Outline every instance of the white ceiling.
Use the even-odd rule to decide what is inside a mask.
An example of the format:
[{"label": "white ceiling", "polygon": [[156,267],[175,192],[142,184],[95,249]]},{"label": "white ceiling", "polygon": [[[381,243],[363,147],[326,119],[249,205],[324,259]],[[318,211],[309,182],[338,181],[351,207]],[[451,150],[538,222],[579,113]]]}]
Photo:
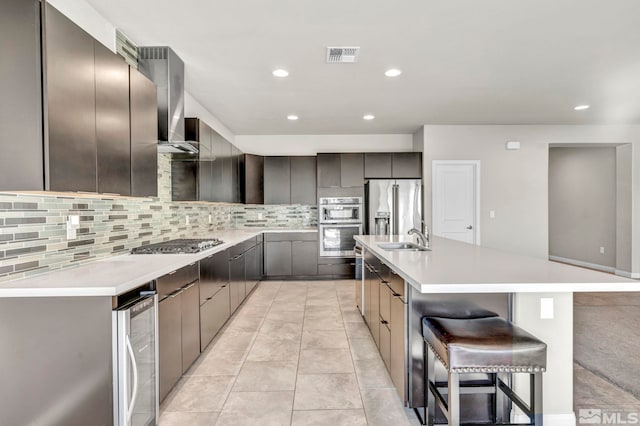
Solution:
[{"label": "white ceiling", "polygon": [[[216,0],[88,0],[98,11],[140,45],[170,45],[186,63],[186,89],[236,134],[305,134],[412,133],[422,124],[541,124],[640,123],[640,0],[625,0]],[[325,48],[333,46],[361,46],[358,64],[325,64]],[[403,69],[403,75],[395,79],[386,78],[383,71],[392,67]],[[272,69],[283,67],[291,72],[286,80],[271,76]],[[572,106],[587,103],[592,109],[577,113]],[[288,113],[301,116],[297,123],[286,120]],[[368,112],[377,117],[369,123],[361,118]]]}]

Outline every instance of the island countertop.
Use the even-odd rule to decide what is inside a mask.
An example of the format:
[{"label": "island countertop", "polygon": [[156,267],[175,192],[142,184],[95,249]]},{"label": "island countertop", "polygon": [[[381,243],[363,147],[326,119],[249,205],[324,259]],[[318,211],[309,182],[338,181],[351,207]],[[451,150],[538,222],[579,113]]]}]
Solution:
[{"label": "island countertop", "polygon": [[384,236],[360,235],[353,238],[406,280],[412,286],[422,293],[550,293],[573,292],[631,292],[640,291],[640,281],[629,279],[606,273],[586,269],[529,256],[521,255],[438,237],[431,237],[431,251],[388,251],[381,248],[379,243],[402,241],[412,241],[410,236]]},{"label": "island countertop", "polygon": [[138,255],[126,254],[110,257],[73,268],[67,268],[17,280],[0,283],[0,298],[15,297],[71,297],[94,296],[115,296],[136,288],[177,269],[198,261],[263,233],[274,233],[317,232],[317,228],[288,229],[284,228],[268,229],[216,231],[210,235],[199,235],[198,238],[219,238],[225,243],[194,254],[142,254]]}]

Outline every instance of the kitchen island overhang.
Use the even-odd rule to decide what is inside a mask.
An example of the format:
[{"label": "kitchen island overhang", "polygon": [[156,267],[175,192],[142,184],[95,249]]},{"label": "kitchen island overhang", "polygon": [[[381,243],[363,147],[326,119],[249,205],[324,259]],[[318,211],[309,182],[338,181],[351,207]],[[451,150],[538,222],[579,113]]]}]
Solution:
[{"label": "kitchen island overhang", "polygon": [[[426,301],[441,300],[471,301],[500,314],[547,343],[549,364],[544,380],[544,413],[547,424],[576,424],[573,409],[573,292],[640,292],[640,282],[604,273],[549,261],[544,259],[520,255],[437,237],[432,238],[431,251],[387,251],[380,247],[380,243],[410,241],[410,236],[384,236],[362,235],[354,237],[365,253],[374,256],[404,279],[408,298],[406,320],[407,387],[404,402],[411,407],[423,407],[421,308]],[[541,305],[543,299],[552,305],[551,318],[541,318]],[[526,398],[528,394],[526,387],[516,376],[516,388]]]}]

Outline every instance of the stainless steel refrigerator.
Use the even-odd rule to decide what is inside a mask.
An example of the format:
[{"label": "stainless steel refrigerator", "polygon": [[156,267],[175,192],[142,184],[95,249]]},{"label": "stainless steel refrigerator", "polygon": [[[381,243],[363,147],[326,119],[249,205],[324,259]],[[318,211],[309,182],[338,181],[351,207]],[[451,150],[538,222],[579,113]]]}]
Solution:
[{"label": "stainless steel refrigerator", "polygon": [[418,179],[371,179],[366,183],[367,235],[406,235],[410,229],[415,228],[423,232],[422,205],[422,181]]}]

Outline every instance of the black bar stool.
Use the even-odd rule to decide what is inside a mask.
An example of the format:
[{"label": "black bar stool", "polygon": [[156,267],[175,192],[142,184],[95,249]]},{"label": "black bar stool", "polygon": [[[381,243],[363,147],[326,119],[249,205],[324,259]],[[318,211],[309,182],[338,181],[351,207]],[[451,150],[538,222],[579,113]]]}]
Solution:
[{"label": "black bar stool", "polygon": [[[429,301],[422,303],[420,308],[423,314],[423,319],[427,317],[435,317],[457,319],[470,319],[496,317],[500,316],[495,312],[491,311],[469,301],[443,300]],[[422,416],[417,407],[414,410],[421,423],[426,425],[427,415],[427,399],[425,398]],[[427,389],[428,380],[426,360],[426,355],[424,358],[424,377],[425,389]]]},{"label": "black bar stool", "polygon": [[[524,330],[499,317],[491,317],[468,319],[457,319],[434,317],[424,317],[423,322],[424,352],[427,366],[425,373],[425,397],[428,409],[427,424],[434,425],[436,403],[445,415],[450,426],[460,426],[460,393],[495,393],[495,411],[494,424],[505,425],[504,395],[526,413],[530,420],[530,425],[542,426],[542,374],[546,368],[547,345]],[[530,402],[528,406],[507,384],[509,375],[515,373],[526,373],[530,375]],[[479,386],[473,383],[460,382],[460,376],[466,373],[490,373],[493,378],[493,386]],[[437,381],[435,375],[435,357],[439,360],[448,372],[447,389],[447,399],[440,392],[446,385]]]}]

